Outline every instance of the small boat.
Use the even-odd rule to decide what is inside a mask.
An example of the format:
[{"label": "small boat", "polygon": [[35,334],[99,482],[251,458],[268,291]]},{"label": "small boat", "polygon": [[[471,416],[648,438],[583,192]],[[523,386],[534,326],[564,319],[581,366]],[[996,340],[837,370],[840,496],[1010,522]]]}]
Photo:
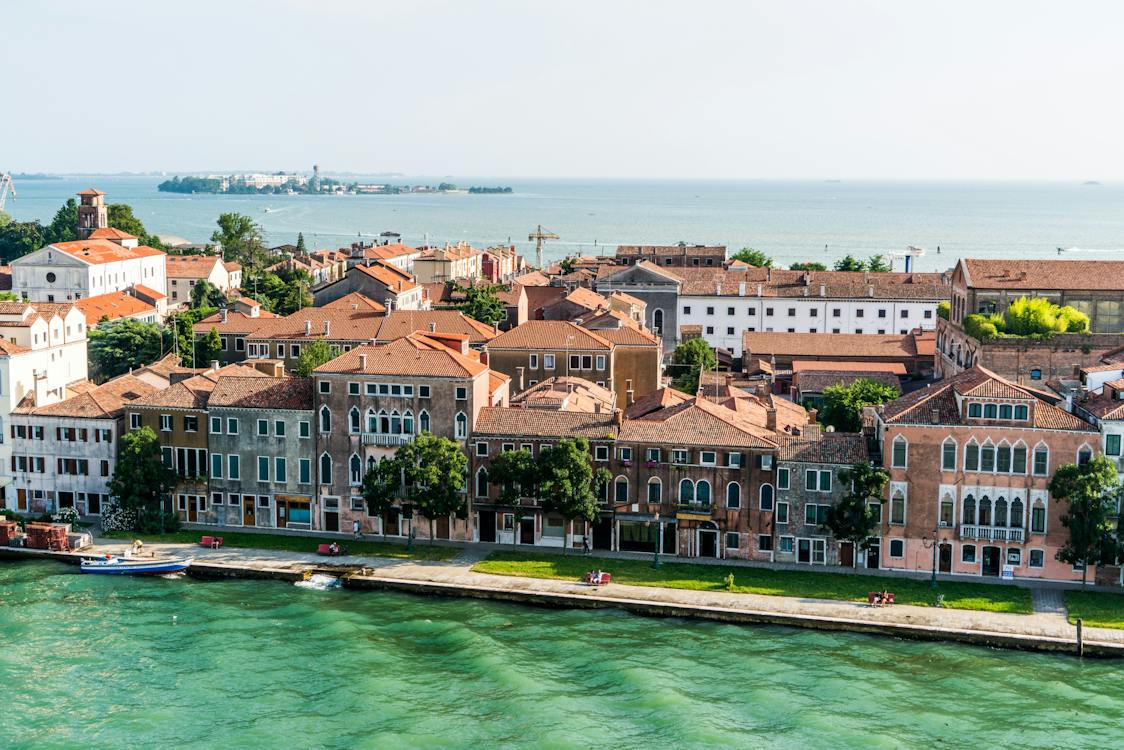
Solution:
[{"label": "small boat", "polygon": [[164,559],[126,559],[113,556],[108,556],[101,558],[82,559],[80,567],[82,573],[116,575],[163,575],[184,572],[190,565],[192,560]]}]

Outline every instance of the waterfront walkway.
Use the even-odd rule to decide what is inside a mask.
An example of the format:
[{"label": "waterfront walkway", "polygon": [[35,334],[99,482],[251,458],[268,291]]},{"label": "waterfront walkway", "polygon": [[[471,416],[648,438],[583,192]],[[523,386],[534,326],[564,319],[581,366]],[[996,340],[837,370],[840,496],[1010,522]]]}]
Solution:
[{"label": "waterfront walkway", "polygon": [[[879,609],[855,602],[612,584],[595,589],[575,581],[502,576],[474,572],[471,567],[488,554],[487,550],[468,548],[446,562],[358,556],[323,557],[301,552],[239,548],[205,549],[196,545],[152,543],[145,545],[145,554],[194,558],[191,574],[204,576],[278,578],[293,581],[314,570],[340,573],[349,587],[391,589],[420,593],[495,599],[561,607],[613,607],[650,615],[693,617],[730,622],[771,624],[873,633],[902,637],[949,640],[1012,648],[1075,652],[1076,629],[1065,620],[1064,601],[1059,590],[1034,590],[1035,613],[1029,615],[901,605]],[[1085,653],[1124,656],[1124,630],[1085,627],[1084,634]],[[96,546],[81,553],[123,553],[130,545],[125,541],[98,539]],[[48,555],[29,549],[26,555]]]}]

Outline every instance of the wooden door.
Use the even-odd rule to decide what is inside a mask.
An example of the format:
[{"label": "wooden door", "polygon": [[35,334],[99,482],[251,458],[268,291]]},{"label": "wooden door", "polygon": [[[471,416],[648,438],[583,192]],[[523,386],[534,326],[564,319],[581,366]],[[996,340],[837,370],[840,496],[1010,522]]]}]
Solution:
[{"label": "wooden door", "polygon": [[854,563],[854,545],[850,542],[840,543],[840,565],[844,567],[853,567]]},{"label": "wooden door", "polygon": [[952,564],[952,546],[949,544],[941,544],[939,548],[939,571],[943,573],[950,573]]},{"label": "wooden door", "polygon": [[27,511],[28,509],[27,489],[17,489],[17,509],[21,511]]},{"label": "wooden door", "polygon": [[243,495],[243,526],[255,526],[255,496],[249,495]]},{"label": "wooden door", "polygon": [[496,515],[495,511],[489,511],[481,510],[478,515],[479,542],[494,543],[496,540]]},{"label": "wooden door", "polygon": [[521,519],[519,533],[519,544],[535,544],[535,517],[531,517]]},{"label": "wooden door", "polygon": [[450,518],[448,517],[437,518],[435,522],[435,530],[436,538],[439,539],[447,540],[451,538],[451,531]]},{"label": "wooden door", "polygon": [[198,508],[197,506],[198,500],[197,496],[192,495],[187,497],[187,520],[191,523],[196,523],[198,519]]}]

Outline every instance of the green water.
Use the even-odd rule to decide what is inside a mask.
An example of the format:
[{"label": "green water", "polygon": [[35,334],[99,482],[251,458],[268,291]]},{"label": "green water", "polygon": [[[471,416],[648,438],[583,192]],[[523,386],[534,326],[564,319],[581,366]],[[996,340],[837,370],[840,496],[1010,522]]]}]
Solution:
[{"label": "green water", "polygon": [[1118,748],[1124,745],[1124,664],[849,635],[640,618],[622,613],[557,611],[466,600],[417,598],[392,594],[305,590],[283,583],[124,579],[83,575],[56,563],[0,563],[0,748],[285,748],[541,747],[556,748],[821,747],[981,747]]}]

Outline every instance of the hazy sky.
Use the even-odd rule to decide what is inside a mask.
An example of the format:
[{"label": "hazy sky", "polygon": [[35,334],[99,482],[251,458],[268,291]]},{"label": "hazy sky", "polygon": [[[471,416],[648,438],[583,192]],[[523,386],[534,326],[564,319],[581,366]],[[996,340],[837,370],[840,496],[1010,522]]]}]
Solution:
[{"label": "hazy sky", "polygon": [[395,171],[425,175],[776,178],[1005,178],[1124,179],[1124,2],[748,2],[483,2],[310,0],[145,2],[93,2],[12,2],[0,10],[0,170],[27,171],[306,169],[315,161],[330,171]]}]

